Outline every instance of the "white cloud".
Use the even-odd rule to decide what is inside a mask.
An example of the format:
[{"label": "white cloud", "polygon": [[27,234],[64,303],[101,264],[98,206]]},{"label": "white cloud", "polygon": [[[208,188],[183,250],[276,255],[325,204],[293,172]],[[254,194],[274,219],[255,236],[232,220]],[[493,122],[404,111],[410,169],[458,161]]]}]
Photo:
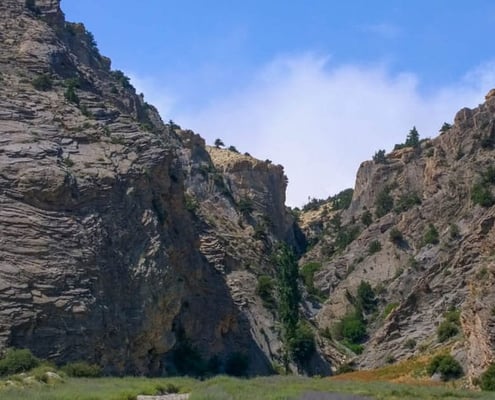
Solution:
[{"label": "white cloud", "polygon": [[176,101],[175,97],[171,95],[172,91],[164,89],[163,84],[159,84],[156,80],[149,78],[145,78],[133,73],[128,73],[132,85],[136,88],[136,93],[144,93],[146,102],[153,104],[159,111],[162,117],[168,120],[172,110],[175,105]]},{"label": "white cloud", "polygon": [[[403,142],[410,128],[415,124],[422,137],[436,136],[443,121],[451,121],[460,107],[478,105],[495,80],[495,64],[487,64],[469,73],[463,81],[451,87],[441,88],[425,97],[418,89],[418,78],[410,73],[391,74],[385,65],[363,66],[333,66],[327,58],[309,54],[277,59],[262,69],[244,89],[225,98],[212,99],[196,113],[173,113],[178,123],[199,133],[211,144],[218,136],[228,145],[234,145],[241,151],[246,151],[262,159],[268,158],[283,165],[289,180],[287,200],[289,205],[301,205],[311,197],[324,198],[354,184],[355,174],[360,163],[372,156],[375,151],[381,148],[391,149],[395,143]],[[154,97],[151,90],[150,99],[166,116],[172,105],[169,100]]]}]

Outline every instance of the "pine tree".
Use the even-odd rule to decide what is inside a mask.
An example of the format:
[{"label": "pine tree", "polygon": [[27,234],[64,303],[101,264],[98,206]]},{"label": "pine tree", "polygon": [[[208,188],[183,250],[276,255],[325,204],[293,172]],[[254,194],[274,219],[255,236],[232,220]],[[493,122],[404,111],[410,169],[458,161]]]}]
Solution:
[{"label": "pine tree", "polygon": [[417,147],[419,144],[419,134],[415,126],[413,126],[413,127],[408,134],[406,139],[405,146],[408,147]]},{"label": "pine tree", "polygon": [[214,145],[217,149],[221,147],[224,147],[225,146],[224,143],[221,139],[217,138],[214,143]]}]

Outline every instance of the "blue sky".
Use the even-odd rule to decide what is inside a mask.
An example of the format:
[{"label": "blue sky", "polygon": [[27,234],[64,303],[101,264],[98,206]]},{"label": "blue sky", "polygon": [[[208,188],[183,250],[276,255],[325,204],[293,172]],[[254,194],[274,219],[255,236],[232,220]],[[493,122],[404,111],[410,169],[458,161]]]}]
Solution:
[{"label": "blue sky", "polygon": [[300,205],[312,197],[324,198],[354,184],[355,173],[361,161],[369,159],[378,148],[391,149],[395,143],[403,141],[409,129],[416,124],[422,137],[435,136],[443,121],[452,121],[455,111],[464,106],[473,107],[482,102],[484,94],[495,85],[495,56],[491,42],[495,17],[495,2],[479,0],[470,1],[345,1],[313,0],[288,2],[248,0],[173,1],[151,0],[141,3],[125,0],[62,0],[62,7],[68,20],[83,23],[95,36],[101,52],[112,59],[114,68],[122,69],[149,101],[158,107],[164,120],[170,119],[201,134],[210,144],[219,136],[225,143],[263,159],[268,158],[283,165],[289,178],[288,204]]}]

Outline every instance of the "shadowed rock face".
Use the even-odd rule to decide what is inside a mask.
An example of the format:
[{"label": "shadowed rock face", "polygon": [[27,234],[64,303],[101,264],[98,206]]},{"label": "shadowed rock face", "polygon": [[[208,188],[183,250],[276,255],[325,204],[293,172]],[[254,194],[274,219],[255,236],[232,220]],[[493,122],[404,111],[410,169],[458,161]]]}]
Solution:
[{"label": "shadowed rock face", "polygon": [[[235,351],[249,354],[250,373],[267,373],[281,350],[273,314],[263,308],[255,293],[257,274],[274,271],[267,258],[275,241],[285,239],[296,245],[294,223],[283,208],[285,182],[282,167],[264,166],[254,159],[228,176],[213,163],[201,138],[172,124],[164,125],[154,107],[144,102],[123,75],[110,69],[110,60],[100,55],[93,40],[82,24],[66,23],[58,1],[37,0],[29,10],[24,0],[10,0],[0,3],[0,79],[2,86],[0,93],[0,347],[28,347],[38,356],[60,362],[83,360],[100,363],[110,373],[165,374],[175,371],[171,356],[181,340],[187,340],[206,359],[217,354],[222,362]],[[256,197],[254,209],[247,214],[238,210],[239,190]],[[262,237],[254,238],[254,229],[269,212],[274,224],[264,224]],[[234,184],[236,174],[242,175],[242,184]],[[250,182],[257,185],[251,194]]]}]

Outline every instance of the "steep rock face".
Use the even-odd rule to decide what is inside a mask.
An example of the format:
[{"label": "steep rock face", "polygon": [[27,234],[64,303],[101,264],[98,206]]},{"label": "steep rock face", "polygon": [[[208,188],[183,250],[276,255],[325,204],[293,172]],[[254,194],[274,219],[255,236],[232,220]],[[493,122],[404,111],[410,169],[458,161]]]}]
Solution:
[{"label": "steep rock face", "polygon": [[[0,347],[28,347],[38,356],[60,362],[83,360],[100,363],[108,373],[166,374],[175,371],[174,351],[184,345],[195,349],[206,359],[217,354],[221,363],[234,351],[248,354],[251,373],[267,373],[273,359],[279,358],[280,342],[275,331],[275,315],[263,308],[254,292],[258,271],[274,271],[267,254],[275,241],[286,239],[295,243],[293,224],[283,208],[284,180],[282,169],[269,165],[235,183],[236,172],[225,172],[213,162],[201,138],[174,125],[164,125],[155,109],[138,96],[123,73],[110,70],[110,61],[99,54],[93,39],[82,24],[65,23],[58,1],[38,0],[28,9],[24,0],[7,0],[0,5],[0,79],[3,85],[0,94]],[[238,203],[241,193],[253,193],[253,210],[240,212]],[[253,238],[260,215],[270,213],[274,225],[265,224]]]},{"label": "steep rock face", "polygon": [[[349,351],[348,356],[363,368],[375,367],[445,346],[453,346],[455,356],[463,362],[470,377],[478,376],[493,358],[494,339],[493,292],[494,265],[492,260],[494,232],[493,181],[493,153],[495,133],[495,98],[488,96],[486,102],[475,109],[463,109],[457,113],[453,126],[445,128],[439,137],[422,141],[415,147],[408,147],[394,151],[383,161],[366,161],[359,168],[352,202],[347,210],[338,213],[341,223],[337,229],[329,227],[336,212],[330,211],[322,223],[324,227],[319,241],[302,261],[320,261],[324,267],[315,275],[315,286],[328,297],[316,317],[320,328],[332,327],[357,305],[357,289],[362,281],[370,283],[378,297],[378,308],[374,315],[367,315],[369,339],[364,343],[364,353],[357,357]],[[452,309],[460,310],[460,335],[442,344],[437,340],[437,327],[444,321],[446,312]],[[344,249],[332,251],[338,233],[356,227],[355,241],[351,239]],[[473,201],[481,194],[488,201],[483,206]]]}]

